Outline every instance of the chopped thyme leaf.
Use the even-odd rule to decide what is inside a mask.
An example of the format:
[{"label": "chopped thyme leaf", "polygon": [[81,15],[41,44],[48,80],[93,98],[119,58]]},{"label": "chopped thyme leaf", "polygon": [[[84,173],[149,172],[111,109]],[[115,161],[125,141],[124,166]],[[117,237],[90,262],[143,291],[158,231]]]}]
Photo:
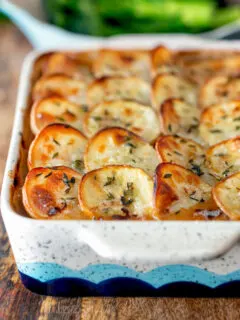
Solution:
[{"label": "chopped thyme leaf", "polygon": [[171,173],[167,173],[162,177],[165,178],[169,178],[173,175]]},{"label": "chopped thyme leaf", "polygon": [[75,117],[76,115],[74,113],[67,109],[66,112],[68,114],[71,116]]},{"label": "chopped thyme leaf", "polygon": [[218,129],[213,129],[209,130],[211,133],[222,133],[222,130]]},{"label": "chopped thyme leaf", "polygon": [[82,105],[81,108],[83,112],[88,112],[88,106],[86,105]]},{"label": "chopped thyme leaf", "polygon": [[105,184],[103,185],[106,186],[111,185],[115,180],[115,179],[114,175],[113,177],[107,177],[107,180]]},{"label": "chopped thyme leaf", "polygon": [[192,125],[188,128],[187,133],[191,133],[193,130],[198,128],[198,125],[194,125],[196,124]]},{"label": "chopped thyme leaf", "polygon": [[240,126],[236,126],[235,130],[236,128],[236,130],[240,130]]},{"label": "chopped thyme leaf", "polygon": [[42,173],[39,173],[35,176],[38,177],[42,175]]},{"label": "chopped thyme leaf", "polygon": [[205,173],[200,169],[202,168],[198,165],[192,162],[191,163],[191,168],[190,168],[192,172],[199,176],[201,176]]},{"label": "chopped thyme leaf", "polygon": [[240,117],[236,117],[238,118],[234,118],[233,121],[240,121]]},{"label": "chopped thyme leaf", "polygon": [[219,153],[214,155],[214,156],[218,157],[222,157],[226,155],[223,153]]},{"label": "chopped thyme leaf", "polygon": [[168,126],[168,131],[171,132],[172,132],[172,127],[170,123]]},{"label": "chopped thyme leaf", "polygon": [[125,125],[127,128],[131,126],[132,124],[130,123],[126,123]]},{"label": "chopped thyme leaf", "polygon": [[233,167],[233,165],[229,166],[226,170],[225,169],[222,173],[223,176],[227,176],[230,171]]},{"label": "chopped thyme leaf", "polygon": [[74,159],[73,166],[76,170],[81,171],[84,169],[84,164],[82,160],[78,159],[76,159],[75,161]]},{"label": "chopped thyme leaf", "polygon": [[65,122],[65,119],[62,117],[57,116],[56,119],[60,121]]},{"label": "chopped thyme leaf", "polygon": [[99,116],[92,116],[92,118],[96,121],[101,121],[103,119]]},{"label": "chopped thyme leaf", "polygon": [[58,152],[55,152],[52,157],[52,159],[56,158],[59,154]]},{"label": "chopped thyme leaf", "polygon": [[180,156],[183,156],[181,153],[175,150],[174,149],[174,153]]},{"label": "chopped thyme leaf", "polygon": [[58,145],[60,145],[60,143],[55,139],[53,139],[53,142]]},{"label": "chopped thyme leaf", "polygon": [[71,179],[69,180],[67,175],[64,173],[63,174],[63,181],[62,179],[63,183],[67,186],[67,190],[66,188],[65,193],[69,193],[71,188],[71,185],[69,184],[74,184],[76,180],[75,181],[75,177],[71,177]]},{"label": "chopped thyme leaf", "polygon": [[126,143],[126,145],[134,149],[138,148],[133,144],[131,142],[127,142],[129,143]]},{"label": "chopped thyme leaf", "polygon": [[48,174],[43,177],[46,178],[47,178],[52,175],[52,172],[48,173]]},{"label": "chopped thyme leaf", "polygon": [[107,199],[110,200],[111,200],[115,199],[114,195],[110,192],[107,194]]},{"label": "chopped thyme leaf", "polygon": [[132,182],[128,182],[127,185],[127,189],[123,191],[123,196],[121,196],[120,200],[123,205],[127,206],[131,204],[132,202],[133,204],[134,199],[132,198],[133,196],[133,191],[134,187]]}]

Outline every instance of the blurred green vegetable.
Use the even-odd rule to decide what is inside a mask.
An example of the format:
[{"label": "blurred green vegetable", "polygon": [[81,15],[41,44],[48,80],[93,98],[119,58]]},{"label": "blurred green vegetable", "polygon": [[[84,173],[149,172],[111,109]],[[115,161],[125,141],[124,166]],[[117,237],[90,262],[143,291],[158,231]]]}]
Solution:
[{"label": "blurred green vegetable", "polygon": [[215,0],[43,0],[43,2],[49,21],[59,26],[71,31],[96,35],[102,35],[107,36],[122,33],[147,33],[170,32],[184,32],[195,33],[209,30],[240,18],[240,6],[222,8],[218,8]]}]

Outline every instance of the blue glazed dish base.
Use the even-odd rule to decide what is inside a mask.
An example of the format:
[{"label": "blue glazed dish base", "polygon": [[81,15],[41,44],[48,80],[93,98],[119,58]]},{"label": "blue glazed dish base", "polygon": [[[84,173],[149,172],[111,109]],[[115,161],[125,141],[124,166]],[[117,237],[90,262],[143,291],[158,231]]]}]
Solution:
[{"label": "blue glazed dish base", "polygon": [[172,265],[160,267],[145,273],[135,271],[124,266],[108,264],[92,265],[80,270],[72,270],[68,268],[57,264],[49,263],[29,263],[19,265],[19,271],[21,279],[26,288],[36,293],[45,295],[70,297],[77,296],[159,296],[182,297],[240,297],[240,269],[234,272],[226,275],[219,275],[196,267],[184,265]]}]

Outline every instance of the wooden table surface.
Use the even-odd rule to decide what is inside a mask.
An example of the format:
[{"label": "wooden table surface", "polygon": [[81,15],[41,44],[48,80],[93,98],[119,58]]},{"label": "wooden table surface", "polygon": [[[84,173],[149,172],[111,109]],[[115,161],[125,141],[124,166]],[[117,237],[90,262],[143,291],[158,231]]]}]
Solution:
[{"label": "wooden table surface", "polygon": [[[166,320],[171,319],[205,319],[224,319],[229,320],[240,319],[240,299],[200,299],[178,298],[61,298],[47,297],[34,294],[24,288],[20,281],[7,235],[1,220],[0,223],[0,320],[7,319],[16,320],[29,319],[33,320],[38,319],[91,319],[95,320],[112,319],[131,319],[135,320],[162,319]],[[2,179],[12,126],[20,69],[24,56],[31,50],[31,46],[20,32],[11,24],[0,25],[0,142],[0,181]]]}]

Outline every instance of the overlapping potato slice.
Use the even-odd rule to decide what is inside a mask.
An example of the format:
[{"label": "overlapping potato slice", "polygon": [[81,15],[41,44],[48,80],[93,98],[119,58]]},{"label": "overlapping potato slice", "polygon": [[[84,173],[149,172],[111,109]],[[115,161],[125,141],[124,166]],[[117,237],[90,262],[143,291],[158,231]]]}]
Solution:
[{"label": "overlapping potato slice", "polygon": [[122,128],[114,127],[105,129],[99,132],[90,140],[86,149],[84,160],[87,170],[93,170],[110,164],[129,165],[141,168],[151,175],[153,175],[155,169],[159,162],[157,154],[153,147],[141,138],[133,133]]},{"label": "overlapping potato slice", "polygon": [[235,75],[239,74],[240,68],[240,57],[239,52],[226,50],[207,50],[203,51],[199,51],[199,54],[192,55],[192,58],[188,53],[187,58],[180,57],[181,62],[176,58],[178,64],[181,65],[182,69],[188,78],[200,85],[202,84],[213,75]]},{"label": "overlapping potato slice", "polygon": [[216,185],[213,189],[213,196],[217,204],[221,209],[230,219],[235,220],[240,220],[240,172],[238,172],[234,174],[216,184]]},{"label": "overlapping potato slice", "polygon": [[63,75],[50,75],[52,76],[41,77],[36,83],[33,89],[32,94],[33,100],[37,100],[52,95],[58,95],[64,97],[69,100],[75,103],[80,104],[84,104],[85,102],[86,85],[84,81],[73,79],[67,76]]},{"label": "overlapping potato slice", "polygon": [[160,46],[154,48],[151,52],[151,56],[152,70],[154,75],[164,73],[177,73],[180,71],[178,66],[175,64],[174,57],[174,52],[164,46],[160,45]]},{"label": "overlapping potato slice", "polygon": [[90,84],[87,90],[87,104],[92,106],[100,103],[105,101],[124,100],[128,100],[133,101],[147,105],[151,105],[151,89],[149,83],[148,83],[141,79],[136,77],[126,77],[128,78],[120,77],[104,77],[106,78],[101,78],[94,81]]},{"label": "overlapping potato slice", "polygon": [[68,124],[80,130],[84,129],[83,128],[83,121],[85,116],[88,109],[85,105],[80,106],[73,103],[60,96],[49,96],[51,97],[44,98],[35,102],[32,107],[31,112],[30,122],[32,133],[36,134],[42,129],[48,125],[52,123],[57,123],[57,122],[61,123]]},{"label": "overlapping potato slice", "polygon": [[221,179],[226,177],[240,170],[240,136],[235,138],[223,141],[209,148],[206,153],[206,158],[208,167],[210,171],[217,179]]},{"label": "overlapping potato slice", "polygon": [[212,105],[228,102],[228,101],[240,99],[240,77],[233,77],[224,75],[220,75],[212,78],[207,81],[202,87],[199,94],[199,103],[202,108],[205,108]]},{"label": "overlapping potato slice", "polygon": [[101,103],[93,108],[87,115],[84,123],[86,132],[90,137],[96,133],[100,130],[107,127],[114,127],[118,126],[129,130],[137,134],[142,137],[148,141],[155,139],[160,133],[160,123],[156,113],[151,107],[128,101],[119,100],[117,101],[113,101],[105,102]]},{"label": "overlapping potato slice", "polygon": [[189,104],[181,99],[169,99],[164,101],[160,108],[160,117],[162,124],[162,129],[165,134],[176,134],[196,140],[199,140],[198,136],[199,136],[198,128],[199,126],[200,113],[199,109],[195,106]]},{"label": "overlapping potato slice", "polygon": [[[94,56],[90,57],[85,57],[87,52],[78,53],[78,55],[70,52],[66,52],[62,53],[61,52],[57,52],[51,54],[44,67],[43,70],[44,75],[53,75],[60,74],[68,76],[75,79],[80,79],[88,82],[93,79],[92,70],[91,71],[92,66],[91,65],[93,62]],[[91,56],[91,51],[90,54]]]},{"label": "overlapping potato slice", "polygon": [[196,105],[196,89],[194,85],[189,81],[185,79],[179,75],[170,73],[165,73],[157,76],[154,81],[152,88],[152,92],[153,104],[155,108],[159,109],[161,105],[164,101],[168,99],[173,98],[183,99],[187,103],[191,105]]},{"label": "overlapping potato slice", "polygon": [[23,196],[23,203],[26,210],[30,217],[37,219],[83,219],[84,217],[79,206],[78,199],[78,187],[81,180],[82,176],[79,172],[63,166],[58,167],[48,168],[35,168],[30,171],[26,177],[22,192]]},{"label": "overlapping potato slice", "polygon": [[106,166],[106,167],[94,170],[84,175],[79,187],[79,201],[82,210],[92,218],[111,220],[114,219],[139,219],[143,220],[152,218],[154,210],[153,205],[153,181],[151,177],[142,170],[138,168],[134,168],[130,166]]},{"label": "overlapping potato slice", "polygon": [[218,104],[205,109],[202,113],[200,121],[199,131],[202,138],[207,144],[212,145],[217,143],[221,141],[236,137],[236,136],[240,135],[240,100],[238,101],[233,101],[221,104]]},{"label": "overlapping potato slice", "polygon": [[215,185],[216,180],[206,165],[205,151],[204,147],[192,140],[184,138],[179,136],[174,136],[168,135],[157,138],[155,147],[157,151],[162,162],[166,162],[173,163],[180,165],[187,169],[191,170],[194,174],[198,175],[202,180],[211,185]]},{"label": "overlapping potato slice", "polygon": [[95,61],[94,66],[94,73],[97,78],[108,76],[124,76],[122,77],[130,76],[134,76],[142,78],[149,82],[150,78],[150,59],[148,51],[132,50],[118,50],[104,49],[99,51],[98,57]]},{"label": "overlapping potato slice", "polygon": [[63,165],[67,167],[70,167],[82,173],[84,170],[84,166],[83,157],[87,143],[87,138],[78,130],[68,125],[58,124],[51,124],[46,127],[40,131],[33,141],[29,149],[28,158],[28,163],[29,169],[37,167],[45,167],[58,166]]},{"label": "overlapping potato slice", "polygon": [[[203,218],[203,214],[206,210],[215,212],[218,209],[211,196],[211,186],[204,182],[203,182],[201,178],[190,171],[176,164],[162,163],[156,168],[155,185],[155,203],[158,213],[159,218],[164,219],[199,219]],[[210,212],[208,216],[211,216]]]}]

